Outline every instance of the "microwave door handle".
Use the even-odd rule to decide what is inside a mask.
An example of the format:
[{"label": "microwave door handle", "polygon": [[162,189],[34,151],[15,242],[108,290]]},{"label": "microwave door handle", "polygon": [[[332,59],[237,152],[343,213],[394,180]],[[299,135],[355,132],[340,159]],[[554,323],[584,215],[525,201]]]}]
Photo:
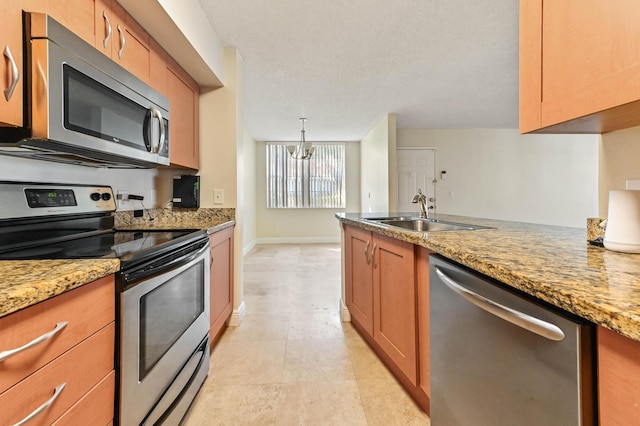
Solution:
[{"label": "microwave door handle", "polygon": [[156,108],[152,108],[150,111],[152,118],[156,118],[158,121],[159,135],[157,143],[152,143],[150,151],[154,153],[158,153],[162,151],[165,141],[165,131],[164,120],[160,111]]}]

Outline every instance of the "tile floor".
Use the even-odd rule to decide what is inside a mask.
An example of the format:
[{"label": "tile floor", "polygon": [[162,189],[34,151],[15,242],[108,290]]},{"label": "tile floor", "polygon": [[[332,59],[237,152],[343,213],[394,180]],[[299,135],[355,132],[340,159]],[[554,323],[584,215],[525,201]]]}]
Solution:
[{"label": "tile floor", "polygon": [[429,418],[414,403],[349,323],[341,323],[339,318],[340,282],[340,246],[336,244],[305,244],[301,245],[261,245],[253,249],[244,259],[244,295],[246,306],[246,316],[241,326],[228,328],[211,355],[210,373],[185,421],[186,426],[217,425],[429,425]]}]

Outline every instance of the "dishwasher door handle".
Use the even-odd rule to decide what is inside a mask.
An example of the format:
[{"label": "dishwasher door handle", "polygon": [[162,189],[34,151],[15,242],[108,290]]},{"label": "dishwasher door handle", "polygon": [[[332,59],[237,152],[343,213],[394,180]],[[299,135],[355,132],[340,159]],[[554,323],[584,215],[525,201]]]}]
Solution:
[{"label": "dishwasher door handle", "polygon": [[438,266],[434,266],[436,272],[439,278],[453,291],[463,297],[470,302],[482,309],[513,324],[553,341],[561,341],[566,337],[561,329],[555,325],[498,303],[468,289],[455,281],[444,273]]}]

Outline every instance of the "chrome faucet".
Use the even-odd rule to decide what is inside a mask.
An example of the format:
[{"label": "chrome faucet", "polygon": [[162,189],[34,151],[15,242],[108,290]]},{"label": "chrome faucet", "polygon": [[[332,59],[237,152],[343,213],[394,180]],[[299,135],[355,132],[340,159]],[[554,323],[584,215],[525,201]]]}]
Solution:
[{"label": "chrome faucet", "polygon": [[417,194],[412,198],[411,202],[414,203],[419,203],[420,207],[420,217],[423,218],[429,218],[427,206],[426,208],[426,200],[427,202],[426,196],[422,193],[421,189],[418,189],[418,194]]}]

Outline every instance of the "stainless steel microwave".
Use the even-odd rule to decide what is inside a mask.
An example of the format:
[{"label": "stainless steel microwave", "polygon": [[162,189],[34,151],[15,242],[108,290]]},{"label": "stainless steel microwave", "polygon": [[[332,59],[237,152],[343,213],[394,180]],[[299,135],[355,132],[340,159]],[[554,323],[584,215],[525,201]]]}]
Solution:
[{"label": "stainless steel microwave", "polygon": [[166,98],[47,15],[38,13],[24,13],[25,50],[25,128],[0,128],[0,154],[99,167],[128,168],[150,168],[169,164],[169,103]]}]

